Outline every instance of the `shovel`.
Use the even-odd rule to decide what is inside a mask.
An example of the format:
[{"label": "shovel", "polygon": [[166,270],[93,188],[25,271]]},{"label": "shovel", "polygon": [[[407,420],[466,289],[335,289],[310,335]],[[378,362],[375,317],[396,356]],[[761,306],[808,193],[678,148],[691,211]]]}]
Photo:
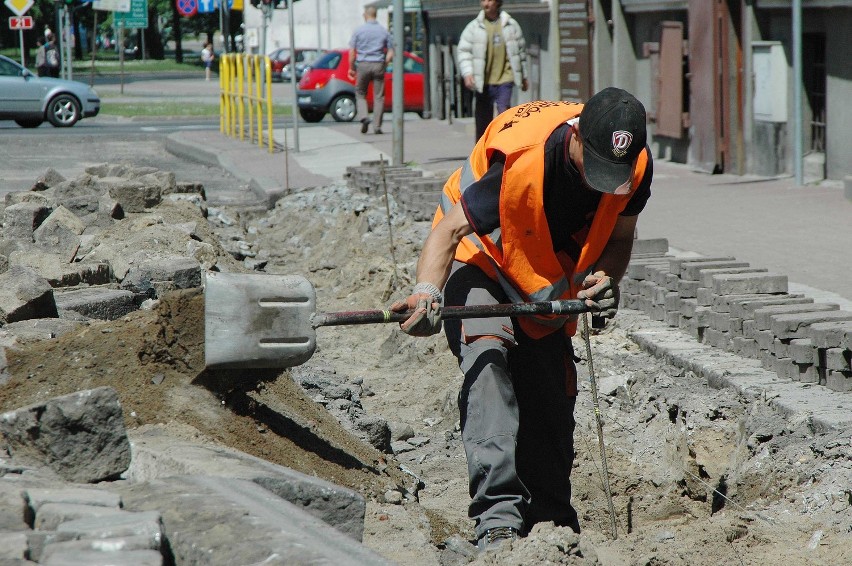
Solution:
[{"label": "shovel", "polygon": [[[310,359],[316,348],[316,328],[323,326],[399,322],[406,320],[411,314],[380,310],[316,313],[316,293],[310,282],[302,276],[284,275],[206,272],[204,284],[205,333],[205,364],[207,368],[285,368],[299,365]],[[464,319],[506,316],[569,315],[591,311],[581,300],[561,300],[526,303],[467,306],[448,306],[441,309],[442,319]]]}]

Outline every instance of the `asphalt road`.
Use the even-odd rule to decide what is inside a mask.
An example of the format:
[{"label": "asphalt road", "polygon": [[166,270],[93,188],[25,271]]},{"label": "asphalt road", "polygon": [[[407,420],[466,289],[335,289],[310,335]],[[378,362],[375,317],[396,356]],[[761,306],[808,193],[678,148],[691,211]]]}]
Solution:
[{"label": "asphalt road", "polygon": [[248,190],[248,186],[225,170],[182,159],[167,152],[163,147],[166,135],[182,128],[209,130],[211,135],[219,135],[218,122],[208,118],[201,120],[182,120],[164,119],[144,121],[110,119],[98,117],[80,122],[72,128],[62,129],[45,126],[31,130],[20,129],[14,122],[0,121],[0,190],[0,196],[10,192],[30,190],[35,180],[51,167],[68,179],[83,174],[87,166],[104,163],[123,163],[138,166],[148,166],[174,172],[178,181],[203,182],[211,204],[249,204],[255,202],[256,196]]}]

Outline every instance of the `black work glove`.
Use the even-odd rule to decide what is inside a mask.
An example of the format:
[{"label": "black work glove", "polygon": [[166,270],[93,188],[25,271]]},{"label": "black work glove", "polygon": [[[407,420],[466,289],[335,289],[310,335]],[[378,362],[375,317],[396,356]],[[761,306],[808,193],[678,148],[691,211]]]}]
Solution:
[{"label": "black work glove", "polygon": [[390,310],[396,312],[414,311],[408,319],[400,324],[400,329],[407,334],[414,336],[428,336],[433,335],[441,331],[442,325],[440,303],[433,300],[432,296],[427,293],[418,292],[410,295],[403,301],[397,301],[391,305]]},{"label": "black work glove", "polygon": [[587,275],[582,284],[583,289],[577,293],[577,298],[583,300],[585,304],[596,312],[596,316],[607,319],[614,317],[618,309],[620,294],[618,284],[612,278],[608,276],[602,271]]}]

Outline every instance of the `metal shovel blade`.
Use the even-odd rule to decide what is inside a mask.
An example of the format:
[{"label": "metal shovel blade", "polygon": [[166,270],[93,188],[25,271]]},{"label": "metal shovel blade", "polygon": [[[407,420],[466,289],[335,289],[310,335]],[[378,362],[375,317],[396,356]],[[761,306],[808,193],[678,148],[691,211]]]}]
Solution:
[{"label": "metal shovel blade", "polygon": [[207,368],[285,368],[299,365],[310,359],[316,349],[316,334],[310,322],[316,306],[316,295],[313,286],[305,277],[262,274],[207,272],[204,280],[205,306],[205,363]]}]

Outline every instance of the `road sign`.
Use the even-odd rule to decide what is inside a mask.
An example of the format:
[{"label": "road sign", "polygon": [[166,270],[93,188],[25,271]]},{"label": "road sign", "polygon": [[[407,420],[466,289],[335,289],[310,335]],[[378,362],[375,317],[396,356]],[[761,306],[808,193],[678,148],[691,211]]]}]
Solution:
[{"label": "road sign", "polygon": [[217,0],[198,0],[198,13],[211,13],[217,11],[219,6]]},{"label": "road sign", "polygon": [[[34,5],[34,0],[5,0],[5,4],[12,12],[18,16],[22,16]],[[11,28],[14,29],[21,29],[19,28]]]},{"label": "road sign", "polygon": [[148,26],[148,4],[147,0],[131,0],[131,5],[129,11],[114,12],[116,24],[124,23],[124,27],[128,29],[133,28],[146,29]]},{"label": "road sign", "polygon": [[131,4],[130,0],[93,0],[92,5],[93,9],[104,11],[113,11],[128,12],[131,8]]},{"label": "road sign", "polygon": [[34,22],[32,16],[23,16],[19,17],[9,17],[9,29],[14,30],[32,29],[34,26]]},{"label": "road sign", "polygon": [[175,0],[176,4],[177,10],[179,14],[185,17],[189,17],[193,16],[197,13],[198,9],[198,0]]}]

